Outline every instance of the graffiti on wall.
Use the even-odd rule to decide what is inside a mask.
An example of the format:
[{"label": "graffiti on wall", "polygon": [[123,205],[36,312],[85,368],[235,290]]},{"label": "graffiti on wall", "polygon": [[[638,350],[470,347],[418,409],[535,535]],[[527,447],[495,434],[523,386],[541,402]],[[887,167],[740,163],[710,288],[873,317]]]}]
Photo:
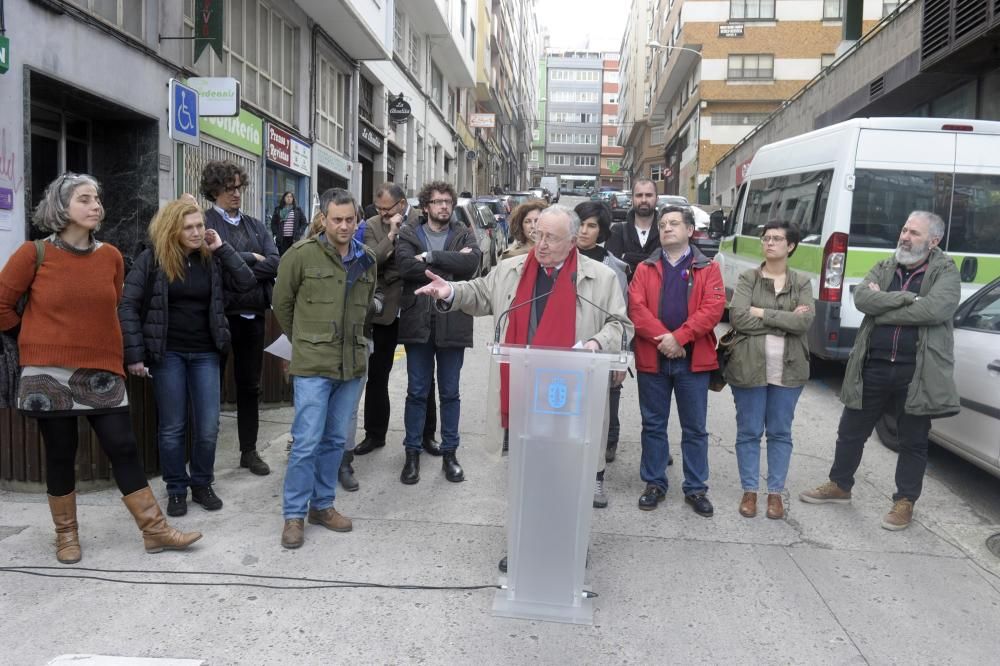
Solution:
[{"label": "graffiti on wall", "polygon": [[7,231],[12,230],[13,215],[16,196],[23,187],[24,179],[21,170],[18,165],[18,156],[14,147],[8,143],[8,137],[7,128],[0,128],[0,230]]}]

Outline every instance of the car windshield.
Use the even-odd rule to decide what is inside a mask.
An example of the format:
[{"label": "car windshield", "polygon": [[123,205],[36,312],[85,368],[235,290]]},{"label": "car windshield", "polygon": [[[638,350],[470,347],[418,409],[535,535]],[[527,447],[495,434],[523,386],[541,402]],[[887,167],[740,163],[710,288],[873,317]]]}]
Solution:
[{"label": "car windshield", "polygon": [[667,195],[662,195],[658,197],[658,205],[662,206],[667,205],[686,206],[690,205],[687,199],[681,196]]},{"label": "car windshield", "polygon": [[494,201],[486,201],[478,202],[487,207],[492,211],[493,214],[502,214],[502,204],[498,201]]}]

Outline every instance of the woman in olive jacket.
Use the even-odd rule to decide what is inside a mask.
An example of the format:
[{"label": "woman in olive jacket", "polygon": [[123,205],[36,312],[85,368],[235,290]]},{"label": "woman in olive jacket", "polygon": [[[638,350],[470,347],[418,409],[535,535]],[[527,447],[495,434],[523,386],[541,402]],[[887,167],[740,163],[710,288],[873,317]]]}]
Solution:
[{"label": "woman in olive jacket", "polygon": [[792,450],[791,426],[797,401],[809,376],[809,354],[807,333],[815,315],[810,279],[788,268],[788,261],[801,239],[797,226],[775,220],[763,226],[761,238],[765,260],[758,268],[747,270],[741,275],[730,305],[730,318],[738,341],[732,346],[725,372],[726,381],[731,385],[737,413],[736,453],[743,494],[738,512],[745,517],[755,517],[757,510],[757,492],[760,474],[760,439],[767,432],[767,518],[782,519],[785,513],[782,495],[789,467]]}]

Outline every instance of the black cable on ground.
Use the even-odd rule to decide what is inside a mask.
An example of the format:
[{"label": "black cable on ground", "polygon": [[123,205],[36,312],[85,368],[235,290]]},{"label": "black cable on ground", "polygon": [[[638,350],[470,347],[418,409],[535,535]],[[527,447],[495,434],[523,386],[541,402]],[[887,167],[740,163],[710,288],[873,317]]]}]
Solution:
[{"label": "black cable on ground", "polygon": [[[67,578],[81,580],[88,580],[135,585],[197,586],[246,587],[279,590],[312,590],[338,588],[365,588],[432,591],[470,591],[490,589],[501,589],[499,585],[446,586],[396,584],[386,584],[366,582],[236,573],[212,571],[172,571],[100,569],[83,567],[25,566],[0,566],[0,573],[10,573],[51,578]],[[256,580],[293,581],[310,584],[298,585],[270,585],[262,583],[242,582],[219,582],[152,580],[130,580],[96,575],[43,573],[46,571],[73,572],[90,572],[102,574],[147,574],[166,576],[205,576],[242,578]]]}]

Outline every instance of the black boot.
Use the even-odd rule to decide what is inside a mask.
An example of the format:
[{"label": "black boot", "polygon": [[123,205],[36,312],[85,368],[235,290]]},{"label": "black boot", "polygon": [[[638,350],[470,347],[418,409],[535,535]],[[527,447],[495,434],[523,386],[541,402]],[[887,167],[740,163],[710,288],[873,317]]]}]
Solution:
[{"label": "black boot", "polygon": [[357,491],[359,488],[359,484],[354,475],[352,464],[354,457],[354,450],[349,451],[345,451],[340,465],[338,475],[341,486],[347,491]]},{"label": "black boot", "polygon": [[419,481],[420,451],[407,449],[406,452],[406,460],[400,476],[400,481],[404,484],[410,485],[415,484]]},{"label": "black boot", "polygon": [[457,460],[455,451],[445,451],[442,457],[442,467],[445,472],[447,480],[451,482],[460,482],[464,481],[464,474],[462,469]]},{"label": "black boot", "polygon": [[424,451],[433,456],[441,456],[442,454],[439,443],[431,436],[425,436],[422,440],[422,446]]}]

